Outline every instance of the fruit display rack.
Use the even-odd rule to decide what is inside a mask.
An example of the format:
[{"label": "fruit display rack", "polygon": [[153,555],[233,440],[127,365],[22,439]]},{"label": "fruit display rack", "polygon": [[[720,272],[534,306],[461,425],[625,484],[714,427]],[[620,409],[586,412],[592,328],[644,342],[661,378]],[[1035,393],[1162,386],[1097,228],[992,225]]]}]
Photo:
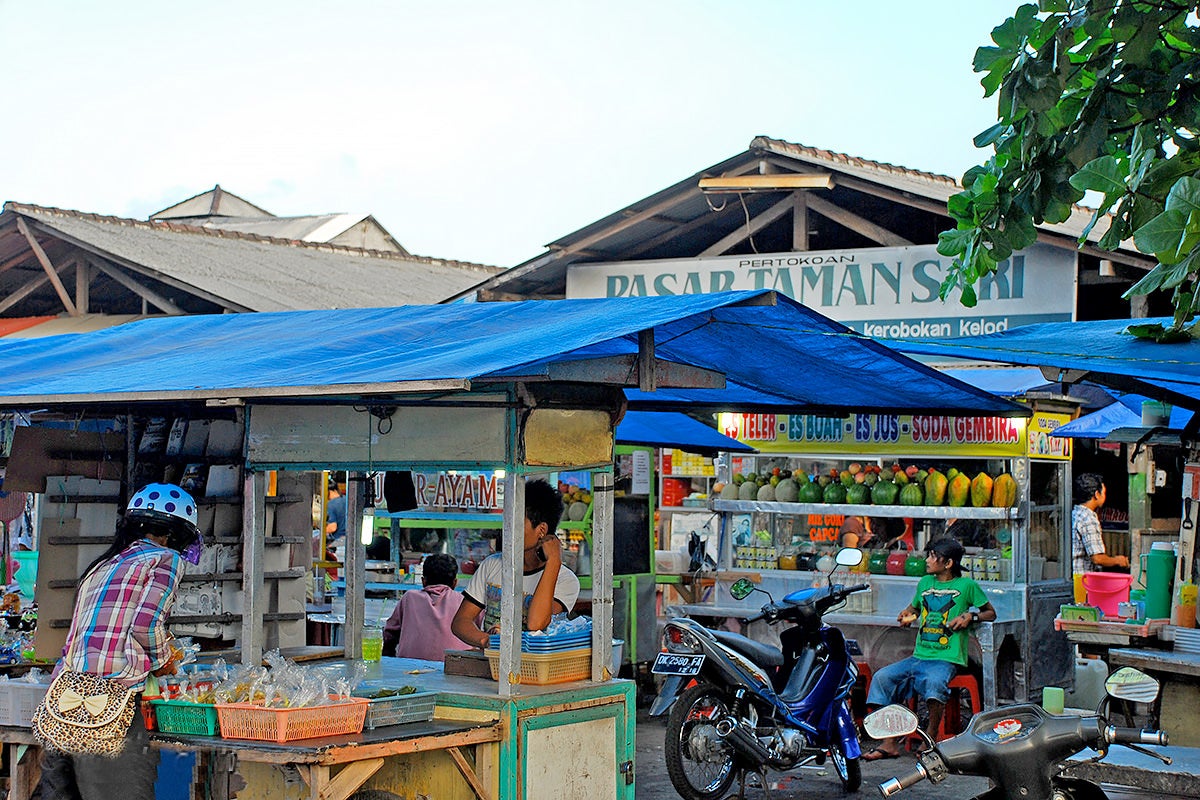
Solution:
[{"label": "fruit display rack", "polygon": [[839,514],[849,516],[937,519],[1008,520],[1024,517],[1023,503],[1008,508],[960,506],[915,506],[893,505],[810,503],[789,503],[747,500],[727,500],[715,498],[710,501],[712,511],[743,513],[754,512],[797,515],[810,514]]}]

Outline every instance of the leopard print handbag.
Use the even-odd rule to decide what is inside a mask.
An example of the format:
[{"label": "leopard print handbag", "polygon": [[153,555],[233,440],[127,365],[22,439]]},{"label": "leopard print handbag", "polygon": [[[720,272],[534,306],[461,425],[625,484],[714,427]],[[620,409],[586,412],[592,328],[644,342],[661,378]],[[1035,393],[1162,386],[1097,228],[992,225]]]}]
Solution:
[{"label": "leopard print handbag", "polygon": [[45,748],[74,755],[90,755],[114,758],[121,753],[137,707],[137,693],[117,682],[98,676],[64,669],[52,682],[32,719],[32,734]]}]

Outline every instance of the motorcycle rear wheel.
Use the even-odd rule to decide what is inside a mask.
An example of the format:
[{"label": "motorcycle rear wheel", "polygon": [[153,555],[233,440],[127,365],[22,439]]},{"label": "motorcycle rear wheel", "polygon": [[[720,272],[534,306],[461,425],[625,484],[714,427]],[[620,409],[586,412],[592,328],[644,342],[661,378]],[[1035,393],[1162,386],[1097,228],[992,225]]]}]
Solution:
[{"label": "motorcycle rear wheel", "polygon": [[668,775],[675,789],[684,800],[718,800],[724,796],[736,777],[736,755],[731,745],[718,737],[715,731],[715,720],[729,713],[732,707],[730,698],[725,692],[709,684],[700,684],[685,691],[673,704],[667,721],[664,751]]}]

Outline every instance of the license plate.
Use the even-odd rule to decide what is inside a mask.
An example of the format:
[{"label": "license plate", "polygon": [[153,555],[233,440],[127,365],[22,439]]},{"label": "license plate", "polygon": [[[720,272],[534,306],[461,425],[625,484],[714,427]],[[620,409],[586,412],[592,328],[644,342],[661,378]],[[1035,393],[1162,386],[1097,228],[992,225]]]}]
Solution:
[{"label": "license plate", "polygon": [[664,652],[659,652],[652,667],[652,673],[672,675],[698,675],[705,658],[704,654],[687,655]]}]

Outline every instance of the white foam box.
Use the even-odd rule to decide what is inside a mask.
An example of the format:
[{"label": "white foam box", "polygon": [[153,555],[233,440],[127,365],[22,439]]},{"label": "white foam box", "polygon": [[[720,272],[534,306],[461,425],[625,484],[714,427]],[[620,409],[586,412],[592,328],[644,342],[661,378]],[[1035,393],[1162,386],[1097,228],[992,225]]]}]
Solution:
[{"label": "white foam box", "polygon": [[655,550],[655,569],[657,573],[664,574],[679,574],[686,570],[688,563],[688,556],[676,550]]}]

